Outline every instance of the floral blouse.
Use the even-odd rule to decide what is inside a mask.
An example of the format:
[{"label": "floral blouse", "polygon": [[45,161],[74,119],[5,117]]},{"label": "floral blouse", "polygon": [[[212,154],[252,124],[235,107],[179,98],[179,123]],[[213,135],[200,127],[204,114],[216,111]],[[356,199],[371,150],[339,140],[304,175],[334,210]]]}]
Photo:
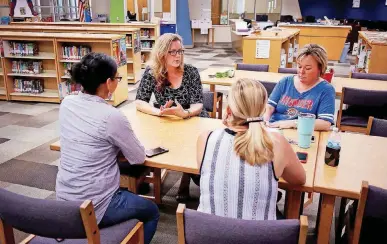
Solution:
[{"label": "floral blouse", "polygon": [[[167,86],[161,91],[156,90],[156,82],[155,78],[152,74],[152,70],[148,67],[146,69],[144,73],[139,87],[136,96],[136,100],[141,100],[147,102],[149,102],[153,93],[155,96],[156,100],[159,105],[164,105],[170,100],[174,101],[177,100],[181,104],[184,109],[188,109],[191,104],[196,104],[200,103],[203,104],[203,90],[201,82],[199,73],[197,69],[191,65],[185,64],[184,67],[184,71],[181,86],[175,89]],[[209,117],[208,113],[203,109],[199,115],[199,117]]]}]

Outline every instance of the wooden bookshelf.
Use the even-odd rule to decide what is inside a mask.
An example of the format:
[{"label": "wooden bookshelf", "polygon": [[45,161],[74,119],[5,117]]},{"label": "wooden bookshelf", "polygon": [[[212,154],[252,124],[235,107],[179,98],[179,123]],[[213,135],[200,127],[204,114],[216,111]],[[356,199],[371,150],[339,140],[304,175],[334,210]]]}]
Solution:
[{"label": "wooden bookshelf", "polygon": [[[85,46],[90,47],[89,51],[104,53],[115,58],[119,64],[118,73],[123,77],[123,81],[127,79],[127,72],[126,55],[122,56],[122,52],[126,51],[125,35],[101,34],[61,33],[18,32],[10,32],[0,31],[0,37],[4,50],[4,58],[2,58],[2,75],[0,75],[0,88],[0,99],[2,91],[5,91],[7,99],[13,101],[31,101],[59,103],[64,96],[63,91],[67,90],[61,87],[72,78],[65,72],[65,64],[69,63],[73,64],[80,61],[81,56],[65,57],[62,46]],[[10,42],[22,42],[35,43],[38,48],[38,52],[33,55],[26,56],[16,55],[12,52]],[[20,91],[19,87],[15,88],[19,81],[14,79],[32,79],[30,80],[39,79],[44,87],[44,91],[40,93],[30,93]],[[41,62],[43,67],[43,71],[39,73],[25,73],[15,72],[15,61],[30,61]],[[128,99],[128,86],[126,82],[120,82],[112,98],[109,103],[116,106]],[[115,51],[113,43],[117,43]],[[81,55],[87,53],[83,51]],[[2,78],[4,82],[1,82]]]},{"label": "wooden bookshelf", "polygon": [[358,49],[358,53],[356,61],[356,66],[357,72],[374,73],[387,74],[387,32],[359,31]]},{"label": "wooden bookshelf", "polygon": [[[277,31],[262,31],[258,34],[253,34],[249,36],[243,37],[243,63],[252,64],[265,64],[269,65],[269,72],[278,72],[278,68],[282,67],[285,68],[292,68],[294,65],[295,58],[294,52],[294,48],[298,46],[299,40],[299,30],[295,29],[284,29],[282,28]],[[258,40],[263,40],[270,42],[269,58],[256,58],[256,46]]]},{"label": "wooden bookshelf", "polygon": [[[23,32],[30,31],[34,32],[57,33],[80,33],[103,34],[113,34],[126,35],[126,40],[131,42],[126,44],[127,52],[127,56],[130,62],[127,63],[128,77],[133,77],[133,79],[129,79],[126,81],[130,84],[134,84],[138,82],[141,78],[141,65],[140,34],[140,28],[122,27],[109,27],[105,26],[101,27],[93,26],[74,26],[68,25],[64,26],[50,25],[40,25],[36,26],[26,25],[18,25],[16,26],[0,26],[0,31],[19,31]],[[77,60],[59,60],[60,63],[65,63],[78,62]]]},{"label": "wooden bookshelf", "polygon": [[4,65],[3,66],[4,58],[2,57],[0,57],[0,100],[7,100],[6,84],[5,79],[4,73],[3,69]]},{"label": "wooden bookshelf", "polygon": [[[160,21],[157,17],[155,22],[142,22],[120,23],[106,23],[84,22],[24,22],[11,22],[10,26],[15,29],[20,27],[24,25],[29,27],[38,26],[36,27],[45,26],[52,26],[56,27],[60,26],[85,27],[111,28],[117,27],[121,28],[125,27],[128,28],[139,28],[141,37],[141,49],[146,49],[148,42],[154,45],[155,41],[160,35]],[[145,64],[149,58],[149,51],[145,51],[141,50],[141,55],[142,61],[142,68],[145,68]],[[149,31],[149,35],[145,35],[146,31]]]}]

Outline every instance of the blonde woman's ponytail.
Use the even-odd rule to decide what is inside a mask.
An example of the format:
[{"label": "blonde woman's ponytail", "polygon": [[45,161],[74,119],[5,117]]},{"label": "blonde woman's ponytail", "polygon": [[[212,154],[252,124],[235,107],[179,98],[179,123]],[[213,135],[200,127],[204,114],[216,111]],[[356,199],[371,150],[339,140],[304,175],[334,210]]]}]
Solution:
[{"label": "blonde woman's ponytail", "polygon": [[236,134],[234,142],[234,150],[237,155],[251,165],[259,164],[260,165],[272,161],[274,156],[273,151],[273,143],[269,134],[265,129],[263,123],[261,116],[263,115],[267,100],[267,93],[265,88],[260,82],[248,79],[240,79],[232,86],[228,101],[232,114],[230,121],[230,125],[242,127],[248,126],[246,130],[241,130]]}]

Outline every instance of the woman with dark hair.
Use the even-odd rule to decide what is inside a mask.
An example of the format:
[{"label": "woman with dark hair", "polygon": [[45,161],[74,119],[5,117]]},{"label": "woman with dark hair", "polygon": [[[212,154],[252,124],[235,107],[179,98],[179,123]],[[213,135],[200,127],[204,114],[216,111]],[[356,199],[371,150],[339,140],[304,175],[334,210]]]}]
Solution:
[{"label": "woman with dark hair", "polygon": [[145,159],[145,150],[134,133],[126,117],[117,109],[105,102],[114,92],[122,77],[117,72],[117,65],[113,59],[105,54],[95,53],[90,53],[72,67],[71,74],[73,80],[82,85],[83,91],[76,95],[67,96],[61,103],[59,117],[60,126],[61,160],[58,170],[56,185],[56,195],[59,200],[77,201],[92,200],[94,206],[98,224],[101,228],[111,226],[132,219],[138,219],[144,223],[145,244],[150,242],[156,230],[159,217],[158,207],[152,202],[136,195],[126,190],[121,190],[119,186],[120,174],[117,162],[117,155],[120,150],[131,165],[143,164]]},{"label": "woman with dark hair", "polygon": [[[149,67],[145,71],[138,89],[136,99],[136,105],[138,110],[145,113],[157,116],[172,115],[185,119],[195,116],[204,117],[209,117],[208,113],[203,109],[203,91],[199,73],[196,67],[184,63],[184,51],[181,36],[174,34],[168,33],[159,37],[152,51]],[[189,198],[189,186],[191,177],[196,183],[200,182],[197,176],[187,174],[183,174],[177,197],[177,201],[184,202]],[[154,94],[158,106],[154,106],[149,104],[152,94]]]}]

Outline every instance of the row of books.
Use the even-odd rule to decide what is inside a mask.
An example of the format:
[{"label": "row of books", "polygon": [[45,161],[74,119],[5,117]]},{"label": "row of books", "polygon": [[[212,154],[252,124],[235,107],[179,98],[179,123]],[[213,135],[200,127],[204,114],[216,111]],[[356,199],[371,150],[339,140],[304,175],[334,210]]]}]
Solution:
[{"label": "row of books", "polygon": [[86,46],[80,45],[81,46],[69,45],[63,45],[61,51],[63,60],[64,59],[75,60],[79,60],[84,56],[91,52],[91,48],[90,46]]},{"label": "row of books", "polygon": [[151,32],[151,30],[149,29],[141,29],[141,35],[140,33],[141,37],[146,37],[150,38]]},{"label": "row of books", "polygon": [[43,93],[44,91],[44,81],[39,79],[32,79],[34,80],[28,79],[14,79],[14,92],[31,93],[36,94]]},{"label": "row of books", "polygon": [[69,81],[63,81],[65,82],[60,82],[58,86],[59,90],[59,95],[60,99],[62,99],[68,95],[75,95],[79,93],[82,89],[82,86],[73,82]]},{"label": "row of books", "polygon": [[120,38],[122,39],[114,40],[112,43],[113,53],[113,57],[116,62],[118,66],[126,65],[127,61],[126,50],[126,42],[125,38]]},{"label": "row of books", "polygon": [[19,42],[14,41],[10,41],[8,42],[9,46],[9,54],[13,56],[35,56],[39,54],[39,48],[37,43],[33,42],[23,42],[17,41]]},{"label": "row of books", "polygon": [[142,42],[141,43],[141,48],[150,49],[153,47],[154,43],[153,41],[144,41]]},{"label": "row of books", "polygon": [[12,67],[11,69],[13,73],[32,74],[39,74],[43,72],[43,65],[42,61],[27,61],[17,60],[19,61],[14,60],[13,62],[12,60]]},{"label": "row of books", "polygon": [[64,75],[70,76],[70,72],[74,63],[63,63],[64,69]]}]

